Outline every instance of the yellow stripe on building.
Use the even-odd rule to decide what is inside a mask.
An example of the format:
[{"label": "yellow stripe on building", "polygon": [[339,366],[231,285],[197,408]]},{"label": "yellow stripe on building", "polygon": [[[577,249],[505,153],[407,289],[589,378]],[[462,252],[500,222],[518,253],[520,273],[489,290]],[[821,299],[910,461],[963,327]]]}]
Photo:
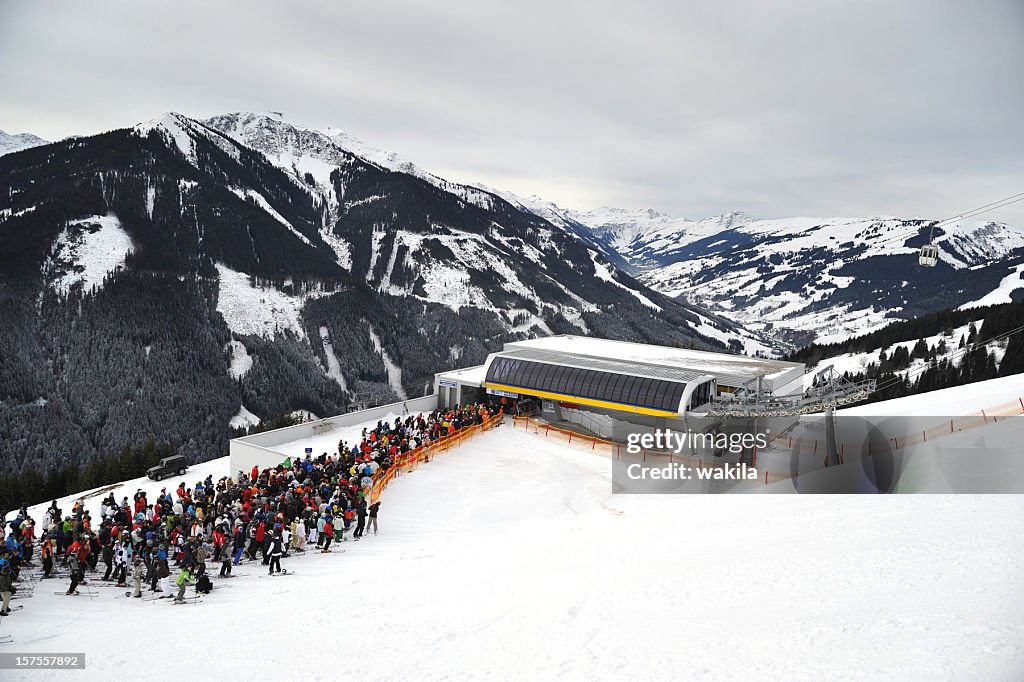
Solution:
[{"label": "yellow stripe on building", "polygon": [[649,408],[574,396],[512,386],[490,382],[486,382],[485,386],[492,389],[535,396],[560,401],[580,404],[631,413],[663,417],[677,417],[678,413],[664,410]]}]

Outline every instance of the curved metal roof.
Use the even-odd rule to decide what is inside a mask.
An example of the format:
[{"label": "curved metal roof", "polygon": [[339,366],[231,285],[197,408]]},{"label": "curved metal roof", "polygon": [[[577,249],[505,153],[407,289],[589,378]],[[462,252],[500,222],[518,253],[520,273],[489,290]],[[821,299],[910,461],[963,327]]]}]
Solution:
[{"label": "curved metal roof", "polygon": [[514,358],[558,365],[603,371],[608,372],[684,383],[707,375],[707,372],[661,366],[649,363],[598,357],[564,351],[553,351],[538,349],[515,349],[498,352],[495,357]]}]

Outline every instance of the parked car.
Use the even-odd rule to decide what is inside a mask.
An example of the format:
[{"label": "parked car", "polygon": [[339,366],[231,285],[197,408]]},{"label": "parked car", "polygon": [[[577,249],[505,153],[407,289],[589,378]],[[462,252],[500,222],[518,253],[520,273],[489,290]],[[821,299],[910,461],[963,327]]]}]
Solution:
[{"label": "parked car", "polygon": [[182,475],[185,473],[188,467],[185,457],[180,455],[162,458],[159,463],[147,470],[147,476],[155,481],[159,481],[164,478],[173,474]]}]

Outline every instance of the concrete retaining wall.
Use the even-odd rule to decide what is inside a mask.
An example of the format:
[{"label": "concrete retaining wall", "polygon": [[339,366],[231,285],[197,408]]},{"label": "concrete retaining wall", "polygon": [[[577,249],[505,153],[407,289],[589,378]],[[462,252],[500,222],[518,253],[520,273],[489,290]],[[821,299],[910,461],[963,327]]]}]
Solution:
[{"label": "concrete retaining wall", "polygon": [[240,471],[249,472],[254,465],[262,469],[277,466],[288,456],[277,451],[277,447],[283,444],[319,435],[323,424],[328,423],[335,428],[350,426],[377,421],[390,414],[427,413],[437,408],[438,396],[433,394],[422,397],[331,417],[233,439],[229,445],[230,463],[232,475],[236,475]]}]

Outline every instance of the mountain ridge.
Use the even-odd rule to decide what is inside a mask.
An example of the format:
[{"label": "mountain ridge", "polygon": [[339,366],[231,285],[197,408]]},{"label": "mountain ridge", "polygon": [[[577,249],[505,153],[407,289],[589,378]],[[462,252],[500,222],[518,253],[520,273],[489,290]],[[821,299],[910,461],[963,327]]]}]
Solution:
[{"label": "mountain ridge", "polygon": [[[229,424],[302,410],[324,415],[342,412],[356,396],[368,395],[384,402],[429,391],[434,371],[477,363],[508,341],[552,333],[588,333],[611,338],[712,349],[767,350],[767,346],[734,324],[647,288],[569,232],[480,189],[470,194],[364,160],[322,135],[287,129],[261,119],[279,138],[265,138],[267,154],[208,123],[170,112],[132,127],[18,151],[0,158],[0,386],[0,467],[48,469],[156,441],[197,460],[225,450]],[[323,152],[322,168],[304,168],[315,151]]]}]

